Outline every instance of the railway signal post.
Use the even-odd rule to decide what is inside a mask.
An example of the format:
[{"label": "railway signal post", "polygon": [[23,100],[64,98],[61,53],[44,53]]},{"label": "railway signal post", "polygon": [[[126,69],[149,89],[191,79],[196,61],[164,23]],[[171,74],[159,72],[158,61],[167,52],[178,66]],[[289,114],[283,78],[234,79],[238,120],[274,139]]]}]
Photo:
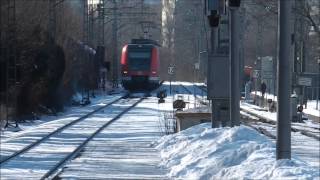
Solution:
[{"label": "railway signal post", "polygon": [[240,74],[239,43],[239,32],[240,28],[239,21],[239,14],[240,0],[229,0],[228,3],[229,8],[230,12],[229,17],[230,28],[229,35],[229,40],[230,44],[229,49],[230,66],[229,70],[230,78],[230,112],[231,126],[239,126],[240,124]]},{"label": "railway signal post", "polygon": [[119,74],[119,70],[118,53],[118,17],[117,13],[118,9],[117,1],[115,0],[113,0],[113,16],[112,33],[112,40],[114,49],[112,50],[114,51],[112,55],[113,63],[113,88],[118,88]]},{"label": "railway signal post", "polygon": [[225,1],[215,0],[207,0],[206,7],[207,7],[206,12],[211,30],[211,52],[208,58],[207,83],[207,98],[212,101],[212,115],[211,119],[212,123],[212,127],[215,128],[222,126],[230,126],[230,97],[229,68],[230,64],[228,55],[219,51],[220,49],[216,45],[217,38],[216,37],[216,30],[219,26],[220,20],[221,15],[225,14],[224,10],[225,5]]},{"label": "railway signal post", "polygon": [[276,159],[291,159],[291,119],[290,106],[291,84],[291,66],[290,62],[291,60],[293,40],[292,32],[291,13],[292,9],[291,5],[291,1],[285,0],[278,0],[279,9],[278,20],[279,43],[278,56],[278,76],[277,74],[278,81],[277,98],[278,102],[277,121],[277,131],[276,154]]}]

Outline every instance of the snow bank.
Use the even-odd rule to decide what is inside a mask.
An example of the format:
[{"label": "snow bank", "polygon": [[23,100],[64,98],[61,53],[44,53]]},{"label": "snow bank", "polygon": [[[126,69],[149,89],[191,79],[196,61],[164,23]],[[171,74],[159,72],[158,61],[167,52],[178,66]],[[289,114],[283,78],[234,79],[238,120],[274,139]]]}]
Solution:
[{"label": "snow bank", "polygon": [[188,129],[176,134],[162,137],[157,143],[157,148],[161,151],[162,165],[169,169],[169,177],[176,178],[199,179],[319,179],[320,174],[318,170],[311,167],[294,157],[290,160],[275,161],[275,145],[266,137],[247,127],[243,126],[232,128],[222,128],[212,129],[210,123],[205,123]]}]

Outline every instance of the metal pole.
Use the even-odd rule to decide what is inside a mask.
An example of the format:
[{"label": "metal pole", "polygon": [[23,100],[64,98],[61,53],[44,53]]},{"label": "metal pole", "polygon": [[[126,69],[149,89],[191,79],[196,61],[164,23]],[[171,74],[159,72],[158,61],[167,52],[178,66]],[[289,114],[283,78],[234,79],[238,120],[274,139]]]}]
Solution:
[{"label": "metal pole", "polygon": [[[245,8],[242,8],[239,10],[240,12],[239,18],[240,16],[239,25],[239,71],[240,83],[239,81],[240,87],[240,93],[246,82],[244,80],[244,51],[245,51],[244,49],[245,45],[244,47],[245,24],[244,20],[245,14]],[[241,98],[241,95],[240,96]]]},{"label": "metal pole", "polygon": [[[216,100],[211,100],[211,110],[212,108],[211,118],[212,128],[217,128],[219,127],[219,123],[220,119],[218,119],[219,117],[219,113],[218,109],[219,107],[215,101]],[[217,47],[216,46],[216,34],[217,28],[215,27],[211,27],[211,55],[214,55],[216,52]],[[213,60],[209,58],[207,58],[210,60]],[[210,73],[208,72],[207,72],[208,74]]]},{"label": "metal pole", "polygon": [[172,84],[171,86],[172,79],[172,75],[168,75],[170,76],[170,96],[172,93]]},{"label": "metal pole", "polygon": [[239,18],[238,8],[230,8],[230,29],[229,34],[230,40],[230,52],[229,50],[231,63],[230,70],[230,105],[231,111],[230,109],[231,126],[239,126],[240,124],[240,81],[239,76],[240,78],[239,68],[240,64],[239,59]]},{"label": "metal pole", "polygon": [[[11,119],[15,121],[15,127],[18,127],[17,110],[18,109],[17,104],[18,87],[20,83],[19,83],[17,75],[18,75],[18,66],[20,66],[16,57],[16,5],[16,1],[14,0],[7,0],[7,22],[6,41],[7,50],[6,59],[6,79],[6,119],[7,121],[5,127],[9,127],[9,120]],[[9,111],[9,107],[11,107],[11,112]]]},{"label": "metal pole", "polygon": [[105,0],[99,0],[98,13],[99,11],[99,37],[98,42],[99,46],[103,46],[105,45],[104,42],[104,33],[105,27],[104,23],[105,11],[104,12],[105,8]]},{"label": "metal pole", "polygon": [[211,108],[212,108],[211,118],[212,124],[212,128],[218,128],[220,125],[220,123],[219,118],[220,120],[219,114],[219,110],[218,112],[219,106],[216,104],[218,103],[213,101],[215,100],[212,100]]},{"label": "metal pole", "polygon": [[52,42],[52,45],[55,40],[56,36],[56,0],[49,0],[49,17],[48,26],[48,30],[49,34],[48,32],[49,37],[48,38],[51,44]]},{"label": "metal pole", "polygon": [[[84,48],[87,44],[88,46],[88,35],[89,31],[88,26],[88,0],[83,0],[83,32],[82,37]],[[85,85],[84,70],[84,66],[86,61],[87,55],[86,55],[87,53],[84,49],[84,55],[81,60],[82,61],[81,66],[80,73],[81,71],[82,87],[81,95],[82,97],[82,103],[86,103],[85,91],[86,89],[85,90],[86,83]]]},{"label": "metal pole", "polygon": [[[319,109],[318,105],[319,107],[319,102],[320,88],[320,84],[319,79],[317,84],[316,91],[316,95],[317,93],[316,100],[316,110],[320,110]],[[320,56],[318,60],[319,69],[318,73],[318,77],[320,77]]]},{"label": "metal pole", "polygon": [[[93,42],[94,36],[93,32],[94,30],[94,11],[93,0],[91,0],[89,9],[88,13],[88,44],[89,48],[93,48],[94,46]],[[88,83],[87,86],[88,86],[86,90],[87,98],[86,97],[88,104],[90,101],[90,97],[91,83]],[[92,57],[89,52],[87,54],[86,52],[87,60],[91,63],[92,61]]]},{"label": "metal pole", "polygon": [[113,57],[113,87],[118,87],[118,69],[119,63],[117,58],[118,58],[118,52],[117,33],[118,29],[117,28],[118,24],[117,19],[117,1],[115,0],[113,0],[114,7],[113,8],[113,23],[112,27],[113,35],[113,44],[114,48]]},{"label": "metal pole", "polygon": [[103,65],[105,61],[105,38],[104,34],[105,30],[105,22],[104,24],[105,16],[105,0],[99,0],[98,9],[98,18],[99,22],[98,35],[98,47],[100,47],[101,48],[103,52],[100,52],[99,57],[100,57],[99,60],[98,71],[99,69],[98,78],[98,88],[99,86],[104,93],[105,90],[105,76],[104,71],[105,73],[105,68],[103,68]]},{"label": "metal pole", "polygon": [[[318,105],[319,107],[319,102],[320,88],[320,81],[319,83],[320,80],[316,81],[319,82],[317,84],[316,91],[316,95],[317,93],[316,98],[316,110],[319,110]],[[318,77],[320,77],[320,58],[319,56],[318,63],[319,68],[318,73]]]},{"label": "metal pole", "polygon": [[290,63],[291,59],[291,44],[292,46],[291,37],[291,8],[291,1],[285,0],[278,0],[279,7],[278,24],[279,37],[278,62],[278,81],[277,98],[278,102],[277,121],[277,132],[276,155],[276,159],[291,159],[291,122],[290,105],[291,83],[291,67]]},{"label": "metal pole", "polygon": [[[92,3],[90,8],[89,5],[89,0],[84,0],[83,3],[84,8],[83,11],[83,41],[84,47],[87,46],[89,47],[91,35],[90,34],[90,26],[89,11],[91,12]],[[86,69],[84,69],[84,67],[82,67],[82,75],[83,85],[82,98],[82,102],[85,104],[89,103],[89,89],[87,81],[87,79],[85,76]],[[83,66],[87,65],[86,64],[89,60],[89,52],[85,50],[84,51],[83,63],[82,66]]]},{"label": "metal pole", "polygon": [[[3,52],[2,48],[3,44],[2,33],[3,29],[2,20],[2,1],[0,1],[0,60],[1,66],[0,68],[2,72],[0,72],[1,76],[0,80],[1,84],[1,88],[5,89],[5,83],[3,84],[1,83],[6,81],[6,80],[4,76],[5,76],[3,72],[7,73],[6,72],[6,69],[5,71],[6,65],[4,68],[3,65],[5,65],[5,57],[3,57]],[[5,108],[4,105],[0,103],[0,114],[4,114],[5,113],[4,108]],[[6,103],[5,101],[7,101],[2,97],[4,96],[0,96],[0,101],[3,103],[3,102]],[[5,91],[6,93],[6,90]]]},{"label": "metal pole", "polygon": [[259,106],[260,102],[258,99],[260,99],[257,96],[257,90],[258,92],[260,85],[261,87],[261,58],[262,40],[262,28],[263,30],[262,23],[263,17],[259,18],[257,18],[257,27],[256,44],[256,59],[255,68],[257,71],[257,75],[255,79],[255,90],[254,103]]}]

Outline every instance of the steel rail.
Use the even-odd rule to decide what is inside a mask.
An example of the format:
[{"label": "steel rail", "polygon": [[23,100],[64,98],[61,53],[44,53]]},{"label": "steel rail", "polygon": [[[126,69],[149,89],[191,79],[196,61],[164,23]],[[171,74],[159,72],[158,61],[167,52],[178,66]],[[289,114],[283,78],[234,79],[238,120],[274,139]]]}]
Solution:
[{"label": "steel rail", "polygon": [[[241,112],[244,112],[250,115],[255,117],[260,121],[257,121],[262,123],[269,124],[270,124],[276,127],[276,122],[268,119],[269,118],[266,118],[260,115],[255,114],[247,110],[242,109]],[[294,132],[299,132],[304,135],[310,137],[315,138],[315,139],[320,141],[320,136],[315,135],[314,132],[313,132],[306,130],[300,129],[296,127],[291,126],[291,131]],[[309,127],[308,128],[317,130],[317,128]],[[299,126],[300,125],[293,125],[295,126]],[[241,116],[245,116],[247,115],[243,115]],[[300,126],[301,127],[303,128],[303,126]]]},{"label": "steel rail", "polygon": [[[246,113],[249,114],[249,115],[257,118],[259,120],[257,121],[256,119],[256,121],[261,123],[270,124],[276,127],[276,122],[268,119],[260,115],[258,115],[242,108],[240,106],[240,112],[242,112],[241,116],[243,117],[245,116],[253,121],[250,117],[242,113]],[[299,132],[304,135],[315,139],[320,141],[320,136],[315,135],[315,133],[307,130],[303,130],[296,127],[291,127],[291,131],[294,132]],[[207,91],[202,85],[202,87],[195,85],[196,86],[200,89],[205,92],[207,92]],[[312,127],[306,127],[308,128],[318,130],[318,128]],[[274,137],[264,133],[262,133],[272,138],[274,138]],[[294,124],[294,126],[299,126],[303,128],[305,127],[303,126],[302,126]],[[261,129],[263,128],[259,128],[260,133],[261,131]],[[248,123],[244,123],[247,125],[248,125]],[[184,87],[185,89],[187,88],[185,87]],[[250,127],[252,127],[251,125]]]},{"label": "steel rail", "polygon": [[74,151],[69,154],[64,158],[61,160],[51,169],[43,176],[42,176],[41,180],[43,180],[49,178],[55,178],[51,176],[53,176],[57,174],[59,169],[66,163],[70,160],[77,156],[86,145],[89,141],[90,141],[98,134],[111,124],[121,117],[123,115],[133,108],[138,104],[146,98],[145,97],[141,98],[136,102],[134,104],[127,108],[109,121],[107,122],[97,130],[90,136],[77,147]]},{"label": "steel rail", "polygon": [[27,151],[32,148],[41,143],[53,135],[79,122],[87,118],[97,112],[111,105],[128,96],[128,94],[124,94],[126,95],[120,97],[113,101],[103,106],[98,108],[83,116],[62,126],[46,135],[40,139],[28,145],[22,149],[16,152],[11,155],[5,157],[1,159],[0,164],[0,165],[4,165],[2,164],[6,163],[13,158]]}]

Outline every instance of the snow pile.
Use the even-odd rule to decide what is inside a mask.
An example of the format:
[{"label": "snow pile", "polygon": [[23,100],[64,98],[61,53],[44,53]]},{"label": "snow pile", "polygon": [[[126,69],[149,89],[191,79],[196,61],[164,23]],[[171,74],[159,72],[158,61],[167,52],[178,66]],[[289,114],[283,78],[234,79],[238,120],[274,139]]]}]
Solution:
[{"label": "snow pile", "polygon": [[319,179],[320,174],[318,170],[311,167],[294,157],[290,160],[275,161],[275,145],[266,137],[247,127],[243,126],[232,128],[222,128],[212,129],[210,123],[206,123],[195,126],[176,134],[162,137],[158,142],[157,148],[161,151],[162,165],[169,169],[169,177],[173,178],[204,179],[286,179],[290,178],[299,179]]}]

